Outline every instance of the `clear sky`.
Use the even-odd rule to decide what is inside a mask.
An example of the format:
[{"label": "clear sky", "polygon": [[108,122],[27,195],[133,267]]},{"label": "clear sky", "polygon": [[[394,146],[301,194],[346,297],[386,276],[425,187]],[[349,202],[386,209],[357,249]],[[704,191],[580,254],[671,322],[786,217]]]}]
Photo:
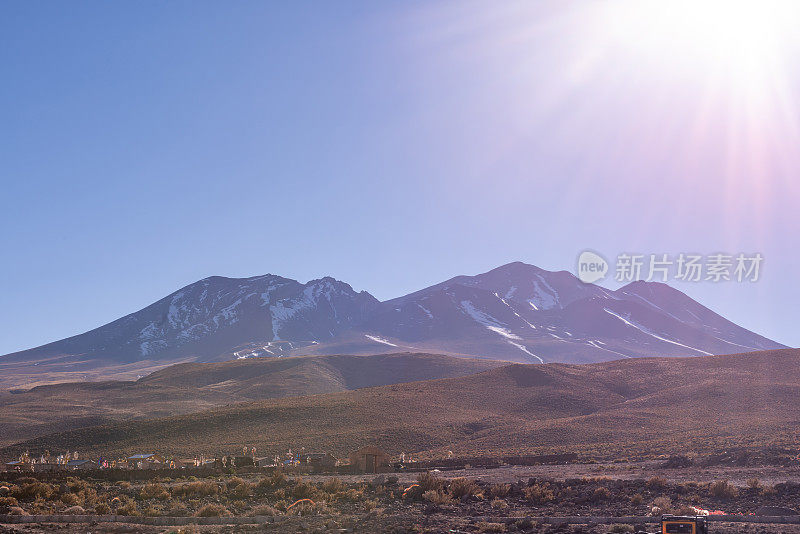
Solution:
[{"label": "clear sky", "polygon": [[588,247],[612,258],[622,251],[649,253],[761,252],[765,259],[759,283],[681,284],[676,287],[738,323],[789,345],[800,346],[796,309],[800,299],[798,229],[800,142],[797,101],[800,64],[791,3],[746,3],[722,10],[718,2],[397,2],[5,1],[0,4],[0,226],[0,355],[85,331],[141,308],[184,285],[210,275],[245,277],[269,272],[304,281],[329,274],[385,300],[459,274],[476,274],[516,259],[554,270],[573,270],[577,254]]}]

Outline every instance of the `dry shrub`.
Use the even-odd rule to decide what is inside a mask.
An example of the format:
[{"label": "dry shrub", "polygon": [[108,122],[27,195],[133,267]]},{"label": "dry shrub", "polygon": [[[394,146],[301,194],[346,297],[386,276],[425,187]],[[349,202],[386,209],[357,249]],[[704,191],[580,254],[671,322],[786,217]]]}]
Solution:
[{"label": "dry shrub", "polygon": [[773,486],[762,486],[761,491],[762,495],[767,496],[773,496],[777,495],[777,491],[775,487]]},{"label": "dry shrub", "polygon": [[116,515],[129,516],[136,516],[140,515],[137,505],[135,501],[129,501],[122,505],[118,507],[116,511]]},{"label": "dry shrub", "polygon": [[80,504],[80,499],[76,494],[72,493],[66,493],[61,495],[60,499],[63,504],[72,506]]},{"label": "dry shrub", "polygon": [[504,510],[510,507],[508,504],[505,500],[497,498],[493,500],[492,500],[490,504],[493,509],[500,510]]},{"label": "dry shrub", "polygon": [[604,487],[600,487],[595,489],[592,495],[592,502],[599,502],[603,501],[608,500],[613,496],[610,490]]},{"label": "dry shrub", "polygon": [[150,517],[156,517],[162,515],[162,508],[159,506],[151,504],[144,510],[143,515]]},{"label": "dry shrub", "polygon": [[322,490],[328,493],[335,494],[343,491],[347,489],[347,485],[337,478],[333,478],[325,481],[322,485]]},{"label": "dry shrub", "polygon": [[506,526],[504,523],[484,522],[480,522],[475,525],[477,532],[484,533],[499,533],[506,532]]},{"label": "dry shrub", "polygon": [[456,499],[460,499],[464,497],[473,496],[480,492],[480,489],[475,482],[464,478],[456,478],[450,482],[449,489],[450,494]]},{"label": "dry shrub", "polygon": [[425,492],[430,490],[439,491],[444,488],[444,480],[440,478],[435,475],[428,472],[423,472],[418,475],[417,482],[424,493]]},{"label": "dry shrub", "polygon": [[49,484],[37,481],[24,483],[20,486],[14,486],[11,491],[12,496],[21,501],[32,501],[40,498],[46,500],[50,499],[54,492],[53,487]]},{"label": "dry shrub", "polygon": [[173,503],[167,513],[167,515],[174,517],[181,517],[189,515],[189,511],[187,507],[184,503],[179,502]]},{"label": "dry shrub", "polygon": [[655,516],[663,514],[672,513],[674,509],[672,501],[669,497],[663,496],[655,498],[652,504],[651,511],[651,515]]},{"label": "dry shrub", "polygon": [[231,478],[227,483],[227,493],[234,498],[241,499],[249,497],[251,492],[251,484],[239,477]]},{"label": "dry shrub", "polygon": [[209,481],[197,481],[178,485],[172,488],[172,492],[174,496],[183,497],[202,497],[215,495],[219,493],[220,488],[216,483]]},{"label": "dry shrub", "polygon": [[98,496],[96,490],[92,488],[88,488],[84,490],[82,490],[77,494],[82,501],[84,506],[89,505],[94,505],[97,501]]},{"label": "dry shrub", "polygon": [[122,489],[128,489],[131,487],[131,483],[127,481],[119,481],[114,484]]},{"label": "dry shrub", "polygon": [[155,499],[162,501],[168,500],[170,498],[170,494],[166,488],[162,485],[157,483],[148,483],[143,486],[140,492],[140,498],[144,500]]},{"label": "dry shrub", "polygon": [[195,515],[198,517],[220,517],[229,515],[229,511],[223,506],[218,504],[208,504],[199,509]]},{"label": "dry shrub", "polygon": [[355,503],[360,501],[364,498],[364,494],[362,490],[348,489],[335,495],[336,500],[344,502],[348,502]]},{"label": "dry shrub", "polygon": [[583,477],[583,481],[587,483],[602,484],[606,484],[613,481],[612,477],[606,476],[596,476],[594,477]]},{"label": "dry shrub", "polygon": [[731,499],[736,497],[738,493],[738,489],[727,480],[721,480],[713,482],[709,486],[709,491],[712,496],[722,499]]},{"label": "dry shrub", "polygon": [[263,478],[257,483],[256,487],[258,491],[265,491],[285,486],[287,484],[288,480],[285,474],[281,472],[277,471],[268,476]]},{"label": "dry shrub", "polygon": [[291,504],[286,507],[286,515],[296,515],[305,516],[325,511],[325,507],[322,503],[318,503],[308,498],[300,499]]},{"label": "dry shrub", "polygon": [[644,499],[642,495],[637,493],[631,497],[630,501],[632,505],[637,506],[641,505],[643,503]]},{"label": "dry shrub", "polygon": [[608,532],[614,534],[633,533],[634,531],[633,526],[625,524],[617,523],[619,524],[613,524],[609,526]]},{"label": "dry shrub", "polygon": [[537,504],[542,504],[553,501],[556,496],[548,483],[538,483],[527,487],[524,490],[525,497],[530,503]]},{"label": "dry shrub", "polygon": [[[230,503],[230,507],[234,509],[235,511],[240,512],[241,512],[247,508],[247,504],[244,500],[238,499],[240,500],[235,500]],[[241,515],[241,513],[237,514],[235,515]]]},{"label": "dry shrub", "polygon": [[305,482],[300,479],[298,480],[292,489],[292,496],[296,499],[313,498],[317,492],[315,485],[309,482]]},{"label": "dry shrub", "polygon": [[8,515],[29,515],[28,513],[24,511],[21,507],[17,506],[16,506],[9,508]]},{"label": "dry shrub", "polygon": [[18,506],[19,504],[16,498],[12,497],[0,497],[0,507],[4,507]]},{"label": "dry shrub", "polygon": [[757,491],[762,489],[762,485],[761,481],[757,478],[752,478],[747,481],[747,485],[749,489],[753,490],[757,490]]},{"label": "dry shrub", "polygon": [[493,484],[489,489],[489,495],[494,498],[504,498],[508,496],[511,490],[511,484]]},{"label": "dry shrub", "polygon": [[95,515],[105,515],[110,514],[111,510],[110,506],[109,505],[104,503],[99,503],[101,504],[96,505],[94,511]]},{"label": "dry shrub", "polygon": [[453,502],[452,497],[446,493],[432,489],[424,491],[422,496],[423,500],[439,505],[444,505],[449,504]]},{"label": "dry shrub", "polygon": [[69,477],[65,480],[71,492],[76,493],[90,489],[91,485],[87,481],[73,477]]},{"label": "dry shrub", "polygon": [[275,516],[280,513],[277,509],[272,506],[268,505],[259,505],[252,509],[250,513],[251,516]]},{"label": "dry shrub", "polygon": [[654,476],[647,481],[646,486],[648,489],[655,490],[660,490],[667,487],[668,483],[666,479],[662,478],[663,477]]},{"label": "dry shrub", "polygon": [[83,507],[79,506],[75,505],[77,506],[72,506],[66,509],[62,512],[63,514],[72,515],[83,515],[86,513]]}]

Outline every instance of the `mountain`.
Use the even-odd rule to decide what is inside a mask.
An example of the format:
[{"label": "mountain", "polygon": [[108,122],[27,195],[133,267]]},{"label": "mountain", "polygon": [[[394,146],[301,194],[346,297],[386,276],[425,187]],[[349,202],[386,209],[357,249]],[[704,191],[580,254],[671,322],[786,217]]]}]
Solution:
[{"label": "mountain", "polygon": [[183,361],[211,361],[258,355],[273,356],[289,354],[303,346],[333,338],[367,317],[379,302],[366,292],[357,293],[347,284],[328,277],[303,283],[273,275],[241,279],[210,277],[187,286],[143,309],[86,333],[28,350],[0,357],[0,371],[6,385],[37,384],[36,378],[42,378],[42,383],[109,377],[134,378],[170,364]]},{"label": "mountain", "polygon": [[312,354],[365,354],[410,351],[472,356],[529,363],[561,361],[575,363],[654,355],[674,356],[716,354],[782,348],[780,344],[737,326],[664,283],[635,282],[615,291],[582,282],[566,271],[552,272],[517,261],[476,276],[460,276],[385,303],[330,277],[303,283],[273,275],[241,279],[211,277],[185,287],[146,308],[84,334],[32,349],[0,357],[0,383],[6,387],[109,377],[134,378],[170,364],[185,361],[219,361],[239,358]]},{"label": "mountain", "polygon": [[364,444],[375,444],[396,455],[403,451],[418,457],[444,457],[451,451],[459,456],[577,452],[585,457],[612,458],[654,457],[663,454],[705,454],[742,449],[754,452],[773,446],[796,450],[797,408],[800,403],[800,349],[789,349],[732,355],[683,358],[636,358],[586,365],[556,364],[535,365],[511,364],[464,377],[398,384],[308,397],[294,397],[231,405],[189,415],[119,423],[47,435],[0,451],[8,458],[25,450],[78,450],[88,454],[118,456],[147,449],[185,455],[222,454],[255,445],[266,455],[283,452],[288,448],[328,451],[341,456]]},{"label": "mountain", "polygon": [[327,393],[405,382],[470,375],[502,365],[507,362],[426,354],[397,353],[384,355],[364,356],[341,355],[300,357],[243,359],[216,363],[183,363],[164,368],[136,381],[115,381],[68,383],[39,386],[26,391],[0,393],[0,444],[7,444],[60,430],[86,427],[123,420],[159,417],[189,413],[238,402]]},{"label": "mountain", "polygon": [[453,353],[479,354],[522,362],[541,363],[550,361],[585,362],[653,355],[677,356],[728,353],[784,347],[734,324],[701,305],[679,291],[660,283],[635,282],[613,292],[597,285],[583,283],[566,271],[552,272],[519,262],[506,265],[477,276],[460,276],[403,297],[381,303],[361,328],[384,342]]}]

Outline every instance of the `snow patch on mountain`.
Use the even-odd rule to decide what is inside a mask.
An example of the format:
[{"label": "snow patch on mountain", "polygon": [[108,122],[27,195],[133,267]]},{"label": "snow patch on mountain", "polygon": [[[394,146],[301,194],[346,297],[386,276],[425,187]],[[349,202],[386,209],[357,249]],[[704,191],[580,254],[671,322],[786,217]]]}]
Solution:
[{"label": "snow patch on mountain", "polygon": [[394,347],[398,347],[398,345],[390,342],[388,340],[381,338],[377,336],[369,335],[365,335],[365,337],[375,342]]},{"label": "snow patch on mountain", "polygon": [[519,340],[523,339],[519,336],[510,332],[508,329],[499,327],[491,326],[487,326],[486,328],[508,339]]},{"label": "snow patch on mountain", "polygon": [[603,310],[622,321],[628,325],[639,330],[644,333],[650,336],[660,340],[674,345],[683,347],[709,356],[713,354],[700,349],[671,340],[659,335],[644,327],[604,307]]},{"label": "snow patch on mountain", "polygon": [[558,295],[555,289],[549,284],[539,274],[539,280],[532,281],[535,291],[535,295],[527,301],[536,309],[542,309],[546,310],[554,308],[558,306]]},{"label": "snow patch on mountain", "polygon": [[523,345],[512,341],[508,341],[508,343],[514,346],[522,351],[527,354],[535,358],[541,363],[545,363],[543,359],[535,354],[531,352]]}]

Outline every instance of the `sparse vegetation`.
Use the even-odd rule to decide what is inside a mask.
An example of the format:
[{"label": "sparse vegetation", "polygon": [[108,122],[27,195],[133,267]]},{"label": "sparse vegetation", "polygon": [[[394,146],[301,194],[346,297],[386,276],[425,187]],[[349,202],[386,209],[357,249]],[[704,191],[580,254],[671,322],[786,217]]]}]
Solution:
[{"label": "sparse vegetation", "polygon": [[[467,513],[477,519],[467,531],[536,532],[534,522],[524,520],[524,516],[567,515],[606,515],[611,508],[618,515],[659,515],[663,513],[690,514],[689,504],[744,514],[758,506],[776,503],[791,506],[800,496],[800,484],[788,483],[767,487],[760,482],[749,482],[746,489],[739,490],[727,481],[674,483],[664,478],[634,479],[616,479],[606,476],[590,476],[563,480],[543,478],[505,482],[489,482],[471,477],[446,478],[434,471],[417,474],[415,483],[407,474],[402,481],[387,482],[388,477],[366,478],[356,481],[334,477],[287,477],[283,475],[257,476],[245,474],[195,480],[155,477],[145,482],[135,482],[126,486],[90,479],[79,479],[53,484],[23,477],[16,483],[7,484],[6,496],[0,497],[0,513],[125,515],[222,517],[230,515],[275,517],[275,522],[324,517],[324,523],[314,523],[318,531],[345,529],[352,518],[390,521],[399,515],[409,520],[423,516],[454,517]],[[610,525],[601,533],[630,532],[629,525]],[[509,518],[504,523],[489,518]],[[27,500],[19,500],[12,495],[26,496]],[[772,496],[764,496],[767,489],[772,489]]]},{"label": "sparse vegetation", "polygon": [[720,499],[731,499],[736,497],[738,493],[738,489],[727,480],[718,480],[709,485],[709,491],[711,495]]},{"label": "sparse vegetation", "polygon": [[555,494],[549,483],[540,484],[536,483],[524,489],[524,494],[529,503],[541,505],[553,501],[555,497]]},{"label": "sparse vegetation", "polygon": [[461,499],[461,498],[474,496],[480,492],[480,489],[474,481],[463,478],[456,478],[449,483],[449,491],[452,497],[456,499]]},{"label": "sparse vegetation", "polygon": [[431,473],[427,472],[423,472],[418,476],[417,481],[423,493],[430,490],[439,491],[443,489],[444,485],[444,480],[437,476]]},{"label": "sparse vegetation", "polygon": [[150,483],[144,485],[140,492],[140,498],[144,500],[155,499],[160,501],[164,501],[170,499],[170,493],[162,484],[156,483]]},{"label": "sparse vegetation", "polygon": [[199,517],[220,517],[224,516],[229,515],[229,511],[223,506],[218,504],[207,504],[198,510],[195,515]]}]

